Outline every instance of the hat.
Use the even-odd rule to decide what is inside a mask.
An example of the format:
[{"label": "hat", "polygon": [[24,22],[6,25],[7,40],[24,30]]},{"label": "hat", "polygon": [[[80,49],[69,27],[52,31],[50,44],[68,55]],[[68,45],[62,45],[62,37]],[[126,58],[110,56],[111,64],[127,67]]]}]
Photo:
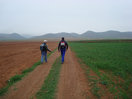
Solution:
[{"label": "hat", "polygon": [[44,43],[47,43],[47,40],[44,40]]}]

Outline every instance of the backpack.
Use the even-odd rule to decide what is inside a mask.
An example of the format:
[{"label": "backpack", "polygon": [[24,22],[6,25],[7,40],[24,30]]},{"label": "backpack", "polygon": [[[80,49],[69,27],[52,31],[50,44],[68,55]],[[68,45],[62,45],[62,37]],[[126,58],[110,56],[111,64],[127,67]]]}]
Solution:
[{"label": "backpack", "polygon": [[46,44],[41,44],[40,47],[41,52],[42,51],[46,51],[47,49],[47,48]]},{"label": "backpack", "polygon": [[60,45],[62,49],[65,48],[66,44],[63,40],[62,42],[61,40]]}]

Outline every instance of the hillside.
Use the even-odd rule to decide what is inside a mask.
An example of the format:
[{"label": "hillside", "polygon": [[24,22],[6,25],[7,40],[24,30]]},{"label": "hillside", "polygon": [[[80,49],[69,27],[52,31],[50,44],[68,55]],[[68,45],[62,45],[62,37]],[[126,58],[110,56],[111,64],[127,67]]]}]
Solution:
[{"label": "hillside", "polygon": [[100,32],[98,32],[88,31],[82,34],[81,37],[91,39],[132,39],[132,32],[124,32],[114,31],[110,30],[112,31]]},{"label": "hillside", "polygon": [[66,37],[68,39],[132,39],[132,32],[123,32],[110,30],[110,31],[101,32],[87,31],[81,34],[75,33],[69,33],[65,32],[57,33],[48,33],[43,35],[30,37],[23,36],[19,35],[21,34],[15,33],[10,34],[0,33],[0,41],[15,40],[23,40],[27,39],[32,40],[49,39],[60,39],[62,37]]},{"label": "hillside", "polygon": [[116,31],[110,30],[112,31],[100,32],[88,31],[84,33],[80,34],[76,33],[68,33],[64,32],[58,33],[50,33],[43,35],[39,36],[35,36],[31,38],[33,39],[38,39],[49,38],[47,39],[52,38],[59,38],[63,37],[70,38],[75,38],[90,39],[132,39],[132,32],[122,32]]},{"label": "hillside", "polygon": [[8,34],[2,33],[0,33],[0,41],[11,40],[21,40],[25,39],[25,38],[17,33]]},{"label": "hillside", "polygon": [[79,36],[79,34],[75,33],[70,33],[63,32],[59,33],[50,33],[39,36],[35,36],[31,38],[34,38],[38,39],[47,38],[58,38],[62,37],[73,38],[78,38]]}]

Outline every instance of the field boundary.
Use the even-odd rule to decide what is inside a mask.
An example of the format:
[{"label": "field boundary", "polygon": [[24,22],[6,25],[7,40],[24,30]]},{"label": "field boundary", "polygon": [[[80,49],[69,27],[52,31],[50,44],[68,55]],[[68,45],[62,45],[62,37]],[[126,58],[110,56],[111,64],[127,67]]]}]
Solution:
[{"label": "field boundary", "polygon": [[81,40],[75,41],[71,41],[69,42],[80,43],[124,43],[122,42],[132,43],[132,39],[103,39],[99,40]]},{"label": "field boundary", "polygon": [[[91,42],[70,42],[75,44],[74,46],[71,44],[72,51],[74,51],[76,55],[81,61],[81,63],[83,63],[87,66],[82,68],[85,68],[86,74],[88,78],[91,82],[90,86],[91,85],[95,87],[95,88],[92,89],[93,92],[97,92],[94,94],[98,97],[99,97],[101,89],[99,87],[100,87],[107,90],[113,97],[114,98],[121,98],[128,99],[132,96],[131,94],[131,90],[129,90],[130,83],[132,80],[128,78],[131,78],[128,76],[125,80],[127,81],[122,82],[124,76],[123,77],[119,75],[120,74],[118,71],[118,75],[114,75],[115,72],[110,72],[107,70],[113,70],[110,68],[106,69],[107,65],[109,68],[109,64],[105,63],[100,64],[102,63],[101,62],[104,62],[105,58],[101,58],[103,59],[96,65],[96,61],[98,61],[98,58],[95,58],[94,55],[97,55],[97,52],[99,57],[100,56],[102,55],[100,54],[99,53],[101,51],[95,50],[93,52],[90,53],[91,50],[96,49],[96,46],[98,46],[94,44],[90,46],[90,44]],[[80,50],[76,48],[78,47],[84,47],[85,43],[89,43],[89,49],[84,49]],[[117,42],[118,46],[120,46],[116,48],[118,48],[124,45],[119,45],[118,43],[122,44],[126,44],[125,43],[130,45],[130,43],[122,42]],[[97,78],[96,78],[92,75],[93,76],[89,75],[91,70],[97,75]],[[88,54],[86,56],[83,52],[83,55],[78,53],[83,51],[86,53],[86,50]],[[102,93],[101,98],[106,91],[102,92],[101,92]],[[113,63],[111,66],[119,65]],[[128,66],[130,64],[127,58],[126,59],[129,63],[129,64],[125,64]],[[111,44],[115,44],[114,47],[116,44],[116,43],[110,42]],[[122,74],[126,72],[122,71],[121,70],[121,74]],[[100,48],[103,48],[103,45],[101,45]],[[130,69],[130,67],[127,71],[127,67],[126,70],[127,72]],[[100,68],[97,68],[97,66],[100,66]],[[114,76],[117,79],[113,79]],[[118,50],[114,49],[115,52]],[[129,53],[126,53],[126,57],[128,54]],[[102,44],[97,42],[95,42],[99,44]],[[111,53],[109,50],[107,51],[110,53]],[[89,63],[92,61],[93,61],[93,63]],[[109,48],[107,45],[106,48]],[[121,55],[117,53],[117,54],[121,56],[122,54]],[[119,58],[115,56],[117,59]],[[95,86],[96,83],[97,86]],[[106,45],[105,42],[104,44]],[[112,57],[107,57],[110,58]],[[121,62],[120,64],[122,65]],[[78,43],[78,45],[76,44]],[[81,45],[82,43],[83,45]],[[112,55],[114,54],[110,54]],[[104,65],[104,69],[103,67]],[[98,88],[98,84],[99,86]]]},{"label": "field boundary", "polygon": [[[97,80],[99,79],[99,76],[94,73],[96,72],[92,71],[92,69],[83,62],[82,59],[79,58],[73,48],[71,47],[72,54],[73,52],[76,57],[80,65],[80,66],[84,71],[87,78],[87,82],[91,82],[89,84],[90,88],[90,92],[94,95],[99,99],[100,99],[101,95],[101,93],[99,93],[100,88],[99,88],[97,84]],[[92,72],[92,75],[89,74]]]},{"label": "field boundary", "polygon": [[[101,78],[101,76],[97,74],[100,74],[100,72],[92,69],[92,68],[85,64],[82,59],[79,58],[73,48],[71,47],[72,52],[73,52],[77,59],[80,65],[80,66],[84,71],[87,78],[87,82],[89,82],[90,90],[90,91],[96,98],[101,99],[99,98],[104,99],[110,97],[113,99],[113,93],[109,92],[109,89],[108,91],[107,86],[105,80]],[[107,96],[105,96],[103,95],[107,94]]]},{"label": "field boundary", "polygon": [[[17,75],[19,74],[17,74],[9,79],[6,86],[0,89],[0,96],[4,95],[12,85],[21,80],[22,80],[22,78],[26,76],[28,73],[32,72],[35,68],[41,64],[41,63],[40,59],[39,61],[35,63],[30,67],[22,71],[22,74]],[[47,57],[48,57],[55,52],[57,48],[55,49],[50,53],[48,53]]]}]

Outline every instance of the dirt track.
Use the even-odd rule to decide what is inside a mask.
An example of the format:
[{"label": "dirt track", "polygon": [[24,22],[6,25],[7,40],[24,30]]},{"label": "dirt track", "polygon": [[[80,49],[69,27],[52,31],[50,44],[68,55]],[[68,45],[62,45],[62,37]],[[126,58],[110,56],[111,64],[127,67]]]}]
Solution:
[{"label": "dirt track", "polygon": [[45,63],[37,67],[34,71],[30,73],[24,78],[22,80],[11,87],[6,95],[2,97],[0,97],[0,99],[29,99],[33,97],[36,92],[40,89],[44,81],[44,80],[48,74],[50,69],[52,65],[56,59],[58,56],[59,58],[59,54],[57,51],[51,55],[48,60],[48,63]]},{"label": "dirt track", "polygon": [[94,96],[91,94],[89,85],[83,70],[81,68],[75,56],[71,50],[69,49],[66,54],[65,61],[62,67],[61,73],[60,76],[60,80],[58,86],[58,91],[56,97],[57,95],[57,99],[88,99],[86,98],[94,99]]}]

